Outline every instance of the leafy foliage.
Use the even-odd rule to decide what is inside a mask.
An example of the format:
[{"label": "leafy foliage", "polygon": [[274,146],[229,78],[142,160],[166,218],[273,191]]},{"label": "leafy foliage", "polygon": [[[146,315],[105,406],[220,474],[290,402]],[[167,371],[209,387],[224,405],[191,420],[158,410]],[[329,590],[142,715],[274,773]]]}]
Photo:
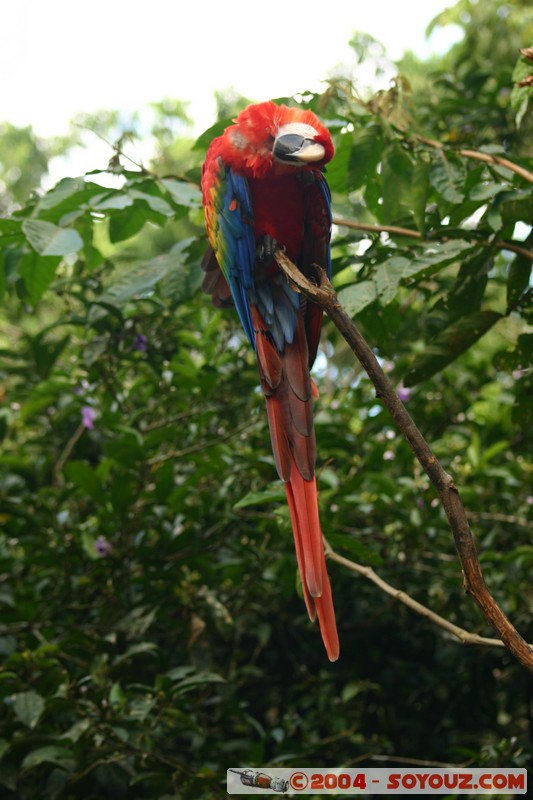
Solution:
[{"label": "leafy foliage", "polygon": [[[222,796],[228,765],[371,763],[374,756],[508,766],[528,760],[529,676],[501,649],[465,649],[337,564],[330,567],[341,638],[341,661],[329,666],[298,596],[288,514],[273,465],[254,360],[232,314],[213,309],[199,291],[204,240],[197,172],[210,137],[204,135],[187,155],[171,141],[172,120],[187,122],[183,104],[163,101],[160,144],[151,169],[132,169],[116,149],[109,172],[65,179],[0,221],[3,308],[1,341],[3,406],[0,410],[0,606],[0,787],[5,798],[190,798]],[[487,583],[527,639],[533,639],[531,590],[533,323],[531,277],[532,159],[508,150],[509,141],[495,121],[480,145],[441,137],[450,114],[459,121],[471,113],[443,89],[432,121],[399,77],[391,89],[363,102],[348,81],[334,80],[325,94],[300,97],[320,114],[334,134],[337,154],[328,173],[336,215],[366,228],[334,227],[333,268],[340,299],[354,313],[435,452],[456,479],[472,517]],[[316,421],[321,512],[328,541],[344,556],[373,566],[385,579],[459,625],[491,635],[463,590],[450,534],[435,495],[334,328],[326,322],[316,378],[321,392]],[[512,89],[512,65],[492,75],[499,91]],[[521,175],[498,160],[502,156],[525,170]],[[529,107],[521,116],[521,130],[528,124]]]}]

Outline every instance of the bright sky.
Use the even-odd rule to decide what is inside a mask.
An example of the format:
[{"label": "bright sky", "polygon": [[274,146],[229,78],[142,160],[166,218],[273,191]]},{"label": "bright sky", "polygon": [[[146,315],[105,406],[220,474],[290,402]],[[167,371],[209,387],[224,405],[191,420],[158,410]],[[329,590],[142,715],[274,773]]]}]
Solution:
[{"label": "bright sky", "polygon": [[[406,48],[425,55],[430,49],[423,35],[426,25],[438,12],[456,0],[295,0],[83,0],[14,0],[1,5],[2,42],[0,49],[0,118],[19,125],[32,123],[38,134],[54,135],[65,131],[69,119],[78,112],[109,108],[137,110],[147,103],[168,96],[191,101],[192,116],[208,125],[212,122],[214,90],[234,86],[238,92],[257,100],[296,93],[317,85],[337,63],[350,60],[349,38],[354,30],[366,31],[384,43],[391,58],[399,57]],[[440,36],[433,41],[433,48],[442,49],[447,44]]]}]

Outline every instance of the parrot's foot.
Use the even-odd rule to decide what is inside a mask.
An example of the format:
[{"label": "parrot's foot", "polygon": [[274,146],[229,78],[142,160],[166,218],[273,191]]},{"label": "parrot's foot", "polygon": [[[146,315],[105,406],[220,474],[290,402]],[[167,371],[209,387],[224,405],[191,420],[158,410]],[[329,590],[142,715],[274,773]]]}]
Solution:
[{"label": "parrot's foot", "polygon": [[277,250],[285,251],[285,247],[279,245],[276,239],[267,234],[265,234],[257,246],[257,256],[258,260],[264,263],[267,263],[271,261],[274,255]]}]

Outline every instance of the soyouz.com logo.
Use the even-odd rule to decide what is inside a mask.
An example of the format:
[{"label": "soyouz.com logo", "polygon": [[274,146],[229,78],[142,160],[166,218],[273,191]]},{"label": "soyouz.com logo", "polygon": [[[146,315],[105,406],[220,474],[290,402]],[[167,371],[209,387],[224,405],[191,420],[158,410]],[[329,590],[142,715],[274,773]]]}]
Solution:
[{"label": "soyouz.com logo", "polygon": [[335,768],[268,768],[264,770],[242,767],[228,768],[227,777],[227,794],[287,794],[293,796],[297,794],[336,793],[342,791],[343,795],[385,794],[419,794],[430,795],[449,794],[451,790],[456,794],[470,794],[474,792],[479,795],[503,792],[510,794],[527,794],[527,772],[521,768],[417,769],[407,768],[397,769],[379,768],[373,769]]}]

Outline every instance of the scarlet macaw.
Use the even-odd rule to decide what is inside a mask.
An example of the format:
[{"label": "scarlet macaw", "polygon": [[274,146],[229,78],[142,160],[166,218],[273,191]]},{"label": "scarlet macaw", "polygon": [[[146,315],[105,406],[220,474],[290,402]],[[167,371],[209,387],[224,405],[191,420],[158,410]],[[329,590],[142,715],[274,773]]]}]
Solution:
[{"label": "scarlet macaw", "polygon": [[247,336],[256,352],[262,390],[265,397],[273,452],[279,476],[285,483],[298,563],[306,606],[312,621],[317,613],[325,648],[331,662],[339,657],[339,645],[329,579],[327,573],[318,510],[316,481],[314,471],[316,453],[313,420],[313,400],[317,390],[308,373],[316,357],[322,321],[322,310],[292,289],[272,256],[281,247],[304,274],[310,274],[313,262],[331,271],[330,252],[331,215],[329,190],[323,174],[325,165],[332,157],[334,150],[329,132],[311,111],[277,105],[271,101],[248,106],[225,131],[210,144],[202,170],[202,189],[205,220],[210,248],[202,265],[206,273],[203,286],[218,307],[234,303]]}]

